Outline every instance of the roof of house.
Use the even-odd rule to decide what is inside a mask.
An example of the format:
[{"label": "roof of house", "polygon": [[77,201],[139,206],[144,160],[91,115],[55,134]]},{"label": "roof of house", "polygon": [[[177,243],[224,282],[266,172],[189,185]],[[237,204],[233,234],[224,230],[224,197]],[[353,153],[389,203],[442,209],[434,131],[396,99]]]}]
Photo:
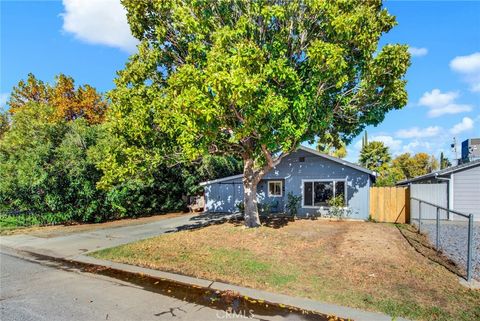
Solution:
[{"label": "roof of house", "polygon": [[419,181],[432,178],[436,178],[438,176],[443,176],[473,167],[480,166],[480,159],[476,160],[465,163],[455,166],[453,166],[427,174],[419,176],[409,179],[400,181],[395,184],[397,185],[404,185],[408,184],[412,182]]},{"label": "roof of house", "polygon": [[343,159],[339,158],[326,154],[320,152],[314,149],[303,146],[299,146],[298,150],[302,150],[321,157],[325,158],[334,162],[336,162],[345,166],[353,168],[360,171],[364,172],[373,176],[377,176],[377,173],[359,165],[349,162]]},{"label": "roof of house", "polygon": [[243,177],[243,174],[239,174],[237,175],[229,176],[217,179],[202,182],[198,185],[202,186],[209,185],[216,183],[218,183],[234,179],[241,178]]},{"label": "roof of house", "polygon": [[[366,173],[375,177],[377,174],[373,171],[358,165],[330,155],[322,153],[310,148],[304,146],[300,146],[297,150],[302,150],[317,156],[322,157],[329,160],[355,169]],[[203,182],[200,183],[200,186],[210,185],[216,183],[220,183],[226,181],[243,177],[243,173],[238,175],[235,175],[221,178]]]}]

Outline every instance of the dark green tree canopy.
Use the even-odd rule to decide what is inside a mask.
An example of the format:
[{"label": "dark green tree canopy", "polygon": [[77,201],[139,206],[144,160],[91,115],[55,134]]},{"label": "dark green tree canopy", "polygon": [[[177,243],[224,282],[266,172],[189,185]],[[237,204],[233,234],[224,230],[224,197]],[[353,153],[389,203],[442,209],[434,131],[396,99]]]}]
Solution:
[{"label": "dark green tree canopy", "polygon": [[154,105],[162,111],[158,124],[166,131],[174,131],[185,152],[193,158],[207,151],[242,154],[247,151],[254,157],[267,157],[265,150],[271,155],[297,147],[300,142],[322,136],[327,131],[347,141],[361,131],[365,125],[378,124],[389,110],[404,106],[407,99],[403,77],[409,64],[409,57],[406,46],[388,45],[378,51],[379,37],[395,25],[395,20],[382,6],[381,1],[297,1],[285,3],[281,1],[126,1],[122,3],[128,9],[128,19],[133,33],[141,42],[138,53],[132,56],[125,70],[120,73],[117,83],[121,88],[135,87],[139,96],[152,95],[156,98]]}]

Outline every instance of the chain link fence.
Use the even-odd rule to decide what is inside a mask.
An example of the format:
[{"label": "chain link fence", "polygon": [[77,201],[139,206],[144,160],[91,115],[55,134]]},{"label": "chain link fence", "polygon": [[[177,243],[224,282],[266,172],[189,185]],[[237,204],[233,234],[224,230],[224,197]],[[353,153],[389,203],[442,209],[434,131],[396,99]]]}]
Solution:
[{"label": "chain link fence", "polygon": [[470,282],[474,278],[480,280],[480,226],[479,222],[474,222],[474,215],[453,210],[413,197],[410,198],[411,220],[411,224],[417,227],[419,232],[426,235],[437,251],[440,251],[465,270],[465,279]]}]

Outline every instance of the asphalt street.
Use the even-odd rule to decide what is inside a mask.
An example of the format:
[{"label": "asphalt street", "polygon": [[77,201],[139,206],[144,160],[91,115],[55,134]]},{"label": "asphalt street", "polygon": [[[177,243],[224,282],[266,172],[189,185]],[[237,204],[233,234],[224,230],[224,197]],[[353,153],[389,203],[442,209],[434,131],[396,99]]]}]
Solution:
[{"label": "asphalt street", "polygon": [[26,321],[106,320],[214,320],[231,319],[226,312],[186,302],[156,293],[147,291],[130,284],[115,279],[87,273],[63,270],[0,253],[1,278],[0,283],[0,321]]}]

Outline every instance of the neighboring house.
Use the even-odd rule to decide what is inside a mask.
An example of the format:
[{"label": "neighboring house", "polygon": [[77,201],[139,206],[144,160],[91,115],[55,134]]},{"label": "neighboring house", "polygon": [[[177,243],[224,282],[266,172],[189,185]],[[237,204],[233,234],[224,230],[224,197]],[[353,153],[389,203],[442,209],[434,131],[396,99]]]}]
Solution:
[{"label": "neighboring house", "polygon": [[[428,174],[410,179],[398,182],[397,185],[411,185],[411,190],[410,195],[426,201],[468,214],[473,213],[475,221],[480,221],[480,159],[458,165],[451,167]],[[451,219],[461,219],[453,215]],[[439,189],[436,187],[443,187]]]},{"label": "neighboring house", "polygon": [[[257,199],[260,204],[268,204],[273,212],[284,212],[288,194],[300,195],[299,216],[306,216],[325,214],[328,210],[327,200],[333,196],[344,195],[347,206],[352,210],[351,218],[362,219],[369,219],[369,196],[370,188],[375,179],[375,173],[365,168],[335,157],[320,153],[315,150],[302,146],[296,151],[287,156],[274,168],[265,175],[258,185],[257,192]],[[200,183],[204,187],[205,203],[205,211],[212,212],[238,212],[238,204],[243,203],[243,190],[242,175],[237,175]]]}]

